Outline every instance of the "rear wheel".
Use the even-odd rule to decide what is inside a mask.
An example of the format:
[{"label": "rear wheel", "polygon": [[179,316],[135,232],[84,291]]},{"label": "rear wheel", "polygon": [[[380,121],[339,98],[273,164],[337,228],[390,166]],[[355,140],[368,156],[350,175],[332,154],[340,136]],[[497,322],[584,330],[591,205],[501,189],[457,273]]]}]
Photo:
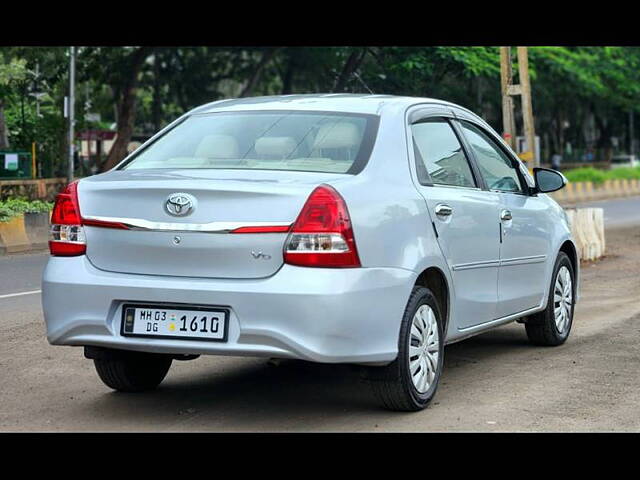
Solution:
[{"label": "rear wheel", "polygon": [[168,355],[138,352],[129,352],[110,358],[97,358],[93,360],[97,373],[104,384],[115,390],[125,392],[139,392],[154,389],[160,384],[165,377],[172,363],[172,357]]},{"label": "rear wheel", "polygon": [[436,299],[430,290],[424,287],[414,287],[403,317],[400,332],[398,348],[398,358],[386,367],[371,367],[369,371],[369,379],[375,393],[385,408],[400,411],[417,411],[426,407],[435,395],[443,365],[444,348],[442,319]]},{"label": "rear wheel", "polygon": [[560,252],[556,261],[550,287],[548,303],[546,309],[529,317],[525,324],[527,336],[532,343],[537,345],[552,346],[560,345],[566,341],[571,330],[574,310],[575,289],[574,272],[570,259],[564,252]]}]

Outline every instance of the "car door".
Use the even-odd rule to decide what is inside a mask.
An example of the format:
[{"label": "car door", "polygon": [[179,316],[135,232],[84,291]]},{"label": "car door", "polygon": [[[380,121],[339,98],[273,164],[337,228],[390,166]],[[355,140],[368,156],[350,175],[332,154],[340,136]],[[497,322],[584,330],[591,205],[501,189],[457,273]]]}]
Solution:
[{"label": "car door", "polygon": [[440,248],[449,267],[453,283],[456,325],[460,330],[494,320],[496,311],[499,252],[499,234],[497,221],[499,206],[499,195],[482,189],[482,184],[477,171],[469,161],[466,151],[451,124],[451,119],[438,116],[430,116],[411,123],[413,153],[419,189],[427,204],[431,221],[436,232]]},{"label": "car door", "polygon": [[524,167],[519,161],[512,157],[496,138],[480,125],[461,119],[459,124],[487,187],[499,196],[500,210],[500,265],[498,273],[498,302],[496,314],[499,318],[525,311],[539,305],[547,287],[545,279],[547,260],[550,248],[551,217],[548,204],[536,196],[530,195]]}]

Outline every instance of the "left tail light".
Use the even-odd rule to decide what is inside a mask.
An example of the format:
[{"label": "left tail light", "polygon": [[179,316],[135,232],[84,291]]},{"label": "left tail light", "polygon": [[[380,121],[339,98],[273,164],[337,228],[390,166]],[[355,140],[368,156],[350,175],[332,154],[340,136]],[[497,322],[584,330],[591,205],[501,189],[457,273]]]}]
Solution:
[{"label": "left tail light", "polygon": [[86,239],[79,207],[77,191],[78,182],[76,181],[66,186],[64,190],[57,195],[53,209],[51,219],[50,237],[49,246],[51,255],[58,256],[77,256],[86,254]]}]

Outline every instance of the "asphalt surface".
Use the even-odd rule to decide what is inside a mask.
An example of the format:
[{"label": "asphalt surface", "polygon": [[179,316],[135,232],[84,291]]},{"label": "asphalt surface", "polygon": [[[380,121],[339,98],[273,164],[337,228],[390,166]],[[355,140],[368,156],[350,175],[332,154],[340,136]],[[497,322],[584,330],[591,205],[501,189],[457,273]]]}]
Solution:
[{"label": "asphalt surface", "polygon": [[610,227],[617,227],[631,225],[640,225],[640,197],[631,197],[627,198],[599,201],[578,203],[575,207],[582,208],[586,207],[593,208],[604,208],[604,218],[605,228]]},{"label": "asphalt surface", "polygon": [[289,361],[273,367],[263,359],[228,357],[203,357],[191,362],[176,362],[157,391],[136,395],[114,393],[100,382],[90,361],[83,358],[82,348],[50,346],[46,341],[39,294],[41,273],[48,256],[44,253],[0,257],[0,431],[636,431],[640,430],[639,403],[640,335],[640,198],[591,203],[604,208],[607,233],[607,258],[582,266],[581,294],[569,342],[553,349],[529,345],[522,324],[511,324],[445,348],[445,368],[438,393],[430,407],[421,413],[405,414],[381,410],[361,376],[361,368],[345,365],[323,365]]}]

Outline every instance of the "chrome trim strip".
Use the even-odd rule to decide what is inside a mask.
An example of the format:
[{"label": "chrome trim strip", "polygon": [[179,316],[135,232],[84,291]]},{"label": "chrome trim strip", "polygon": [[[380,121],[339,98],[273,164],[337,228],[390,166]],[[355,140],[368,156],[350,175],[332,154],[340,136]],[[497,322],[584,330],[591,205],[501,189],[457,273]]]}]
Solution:
[{"label": "chrome trim strip", "polygon": [[155,222],[142,219],[93,216],[85,216],[84,218],[88,220],[92,220],[124,224],[132,230],[169,232],[187,232],[210,233],[227,233],[241,227],[285,226],[290,226],[292,222],[220,222],[198,223]]},{"label": "chrome trim strip", "polygon": [[470,269],[492,267],[511,266],[515,265],[539,263],[544,262],[548,255],[536,255],[538,256],[520,257],[501,260],[474,262],[456,265],[452,266],[452,270],[456,271],[461,270],[466,270]]},{"label": "chrome trim strip", "polygon": [[494,261],[490,261],[474,262],[456,265],[452,266],[452,270],[456,271],[459,270],[465,270],[478,268],[495,267],[500,267],[500,263],[499,259]]},{"label": "chrome trim strip", "polygon": [[525,264],[540,263],[545,261],[548,255],[538,255],[536,256],[520,257],[508,259],[501,260],[500,263],[501,266],[507,266]]}]

